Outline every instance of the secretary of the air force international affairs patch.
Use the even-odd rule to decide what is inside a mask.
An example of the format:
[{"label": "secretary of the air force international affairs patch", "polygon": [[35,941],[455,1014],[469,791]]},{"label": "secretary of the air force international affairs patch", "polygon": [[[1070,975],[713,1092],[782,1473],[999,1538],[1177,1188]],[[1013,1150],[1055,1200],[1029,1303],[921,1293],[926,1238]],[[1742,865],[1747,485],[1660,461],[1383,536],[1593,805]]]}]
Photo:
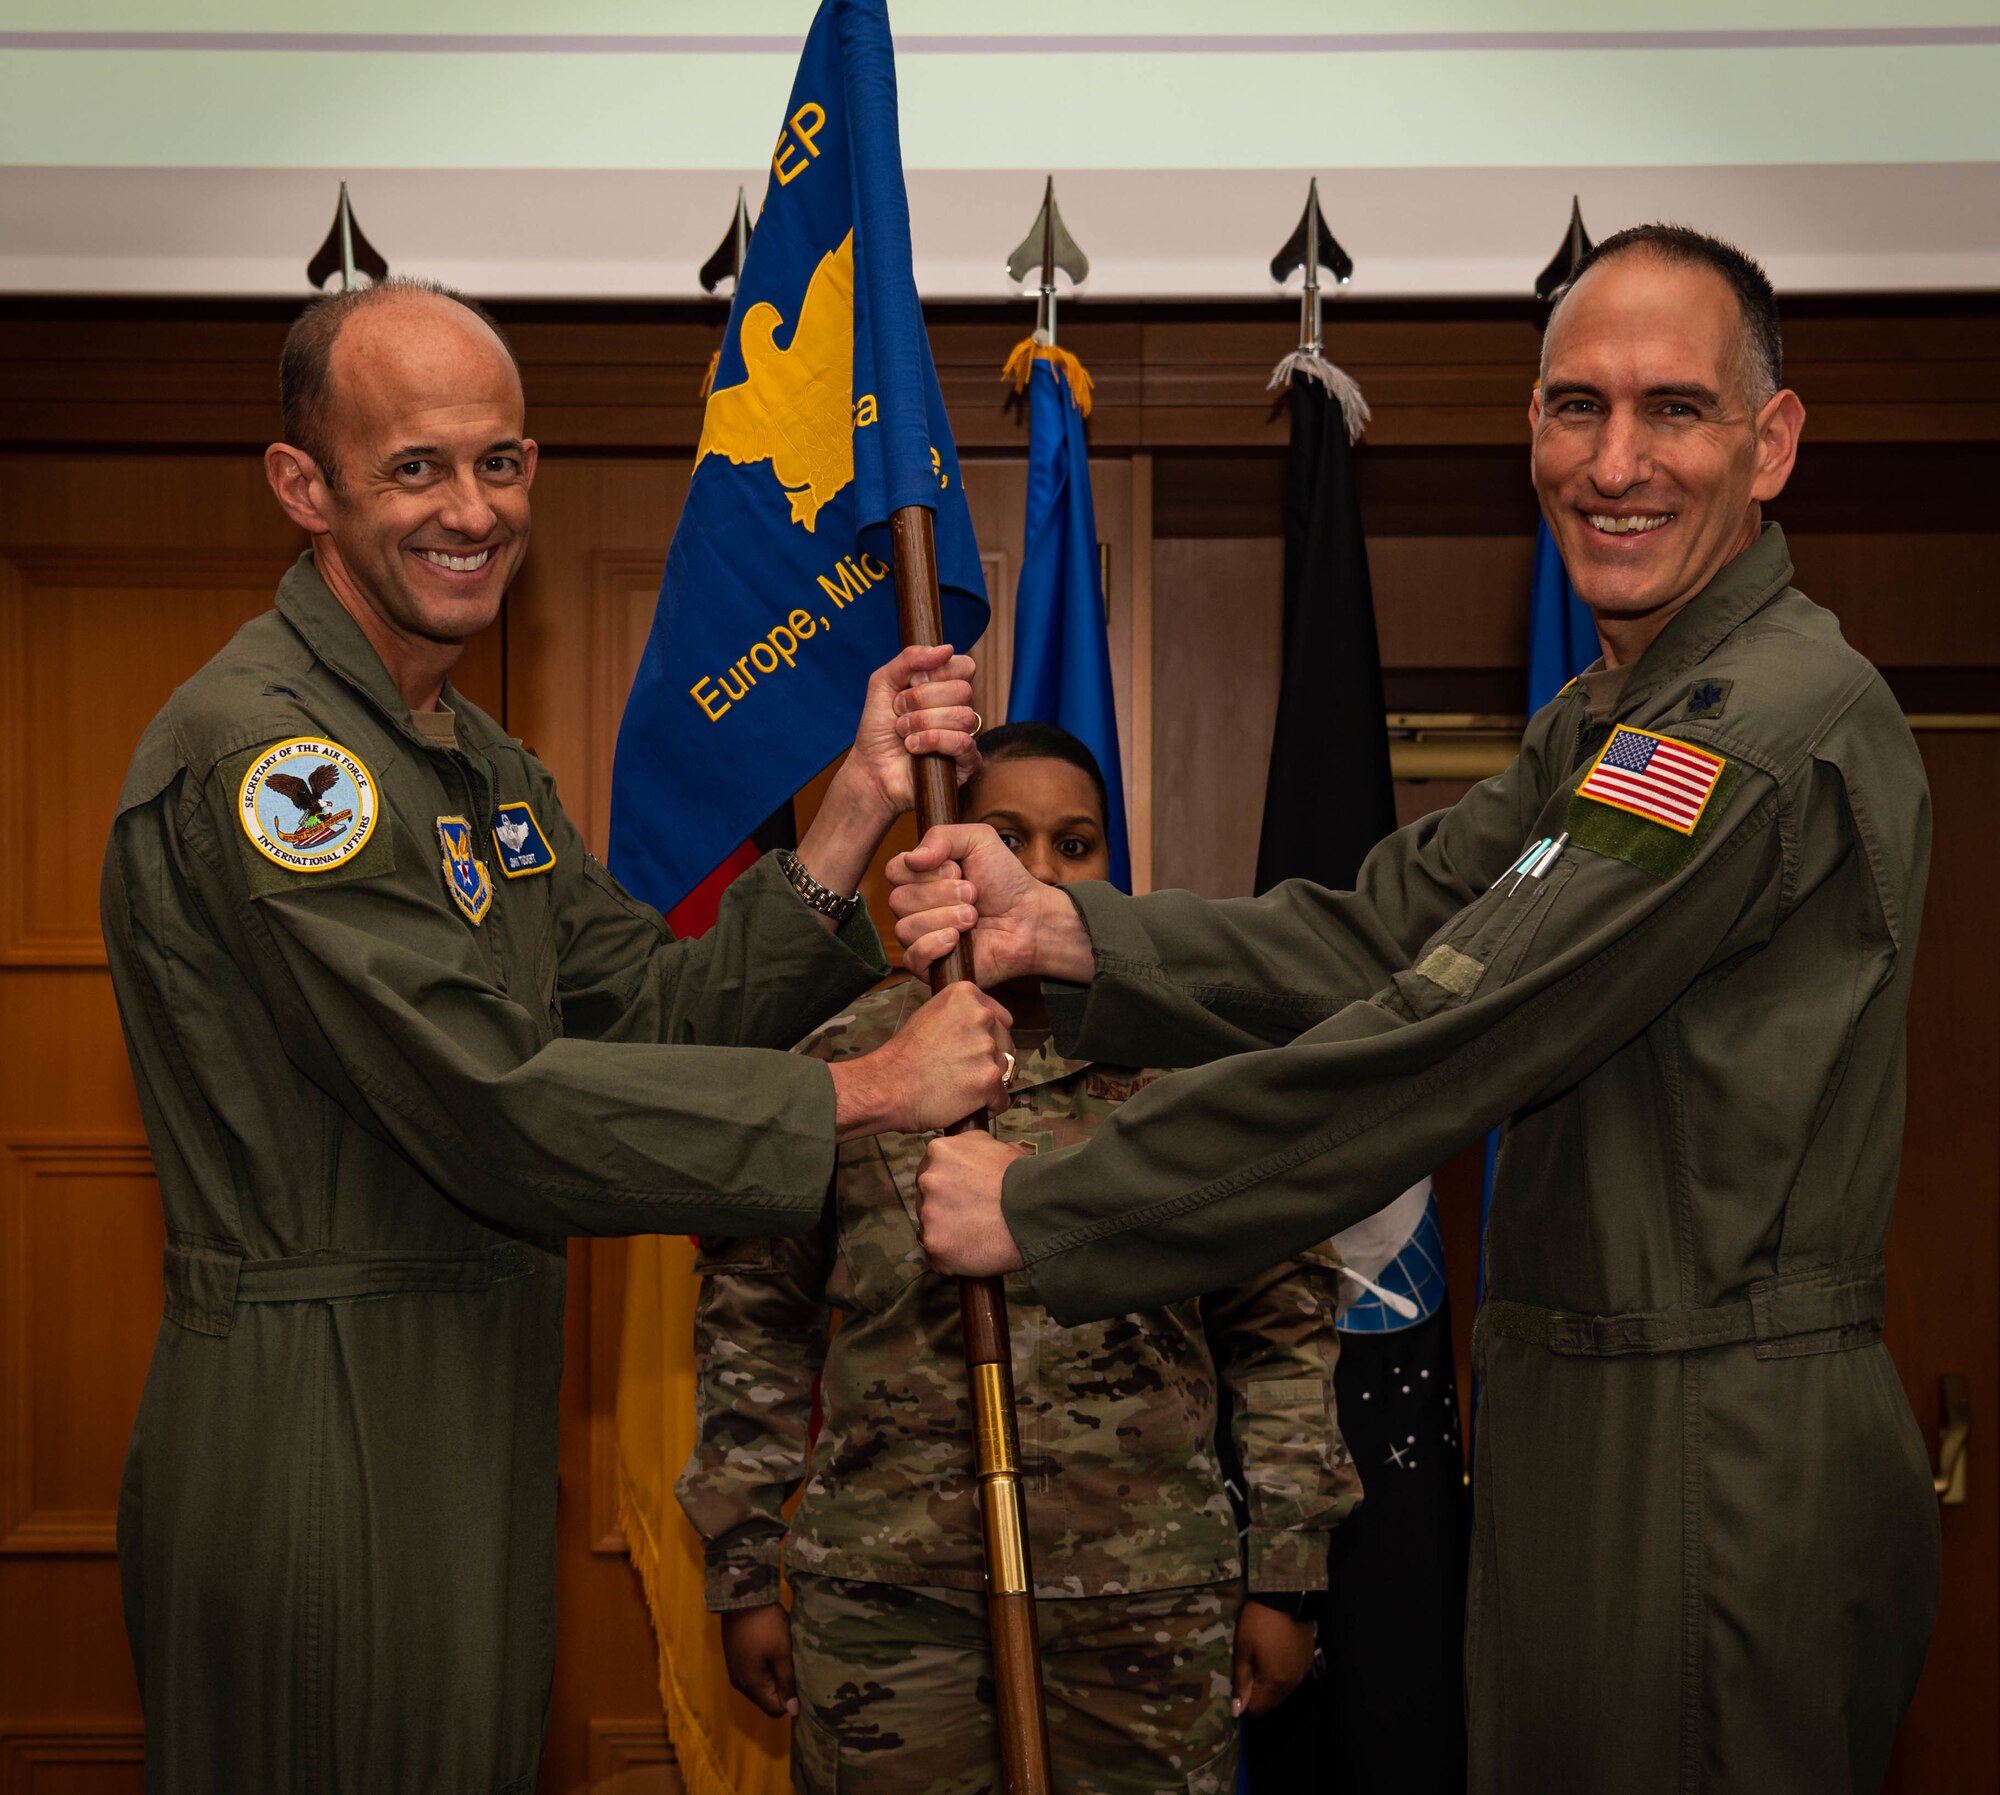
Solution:
[{"label": "secretary of the air force international affairs patch", "polygon": [[244,833],[257,852],[279,867],[299,874],[321,874],[351,863],[368,842],[377,822],[379,802],[375,781],[363,762],[339,744],[313,736],[283,740],[254,756],[243,776],[238,795],[238,813]]}]

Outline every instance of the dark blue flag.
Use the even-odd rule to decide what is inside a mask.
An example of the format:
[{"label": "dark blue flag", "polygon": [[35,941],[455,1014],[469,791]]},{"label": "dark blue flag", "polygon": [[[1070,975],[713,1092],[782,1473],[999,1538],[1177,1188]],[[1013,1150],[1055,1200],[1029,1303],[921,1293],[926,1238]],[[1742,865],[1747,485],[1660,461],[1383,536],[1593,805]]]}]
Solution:
[{"label": "dark blue flag", "polygon": [[1538,524],[1532,579],[1528,673],[1528,711],[1531,716],[1599,657],[1600,649],[1592,615],[1575,591],[1545,520]]},{"label": "dark blue flag", "polygon": [[899,648],[888,518],[912,503],[933,510],[946,639],[965,649],[985,628],[985,590],[957,460],[916,296],[899,142],[893,49],[883,0],[824,0],[807,37],[713,379],[688,497],[668,554],[658,609],[622,720],[614,768],[610,850],[613,869],[630,890],[669,910],[761,822],[850,743],[868,674]]},{"label": "dark blue flag", "polygon": [[1110,880],[1123,891],[1131,888],[1130,859],[1101,568],[1081,410],[1064,366],[1038,354],[1029,370],[1030,448],[1023,557],[1015,594],[1015,640],[1007,720],[1056,723],[1087,744],[1097,759],[1106,784]]}]

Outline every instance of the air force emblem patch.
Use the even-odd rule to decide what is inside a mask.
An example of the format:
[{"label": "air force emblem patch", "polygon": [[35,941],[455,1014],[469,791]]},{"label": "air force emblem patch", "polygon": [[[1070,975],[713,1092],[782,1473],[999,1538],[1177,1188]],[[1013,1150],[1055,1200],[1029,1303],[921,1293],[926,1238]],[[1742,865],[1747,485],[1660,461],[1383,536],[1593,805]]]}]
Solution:
[{"label": "air force emblem patch", "polygon": [[487,868],[474,853],[474,836],[470,823],[464,817],[446,816],[437,818],[437,831],[444,850],[442,864],[448,892],[461,912],[475,925],[481,922],[490,907],[493,891]]},{"label": "air force emblem patch", "polygon": [[498,806],[494,828],[500,870],[505,877],[512,879],[548,872],[556,863],[556,856],[529,805],[524,801],[513,801]]},{"label": "air force emblem patch", "polygon": [[239,787],[238,814],[245,836],[261,856],[288,871],[308,874],[326,872],[352,861],[367,843],[377,821],[379,802],[375,780],[362,762],[338,743],[315,737],[299,737],[277,743],[252,758]]}]

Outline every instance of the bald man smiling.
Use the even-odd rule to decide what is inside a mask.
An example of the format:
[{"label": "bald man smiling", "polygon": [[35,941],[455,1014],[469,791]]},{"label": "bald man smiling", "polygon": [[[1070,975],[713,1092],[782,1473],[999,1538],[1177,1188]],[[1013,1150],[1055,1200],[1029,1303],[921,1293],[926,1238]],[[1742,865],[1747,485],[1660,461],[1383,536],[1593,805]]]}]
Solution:
[{"label": "bald man smiling", "polygon": [[167,1215],[166,1306],[120,1494],[119,1543],[127,1619],[145,1706],[149,1790],[526,1792],[536,1779],[553,1659],[557,1408],[568,1234],[801,1232],[819,1217],[840,1141],[1004,1104],[1000,1007],[963,984],[926,1005],[913,1031],[843,1068],[779,1052],[887,971],[872,927],[851,893],[888,822],[910,803],[909,754],[937,750],[973,766],[967,659],[911,649],[871,679],[855,745],[794,857],[769,856],[737,880],[710,935],[681,943],[586,851],[541,763],[448,682],[466,640],[491,623],[527,548],[535,454],[513,357],[488,318],[447,291],[405,281],[316,303],[290,333],[281,370],[285,436],[264,463],[278,501],[311,542],[267,611],[175,694],[141,740],[117,808],[103,879],[103,932]]}]

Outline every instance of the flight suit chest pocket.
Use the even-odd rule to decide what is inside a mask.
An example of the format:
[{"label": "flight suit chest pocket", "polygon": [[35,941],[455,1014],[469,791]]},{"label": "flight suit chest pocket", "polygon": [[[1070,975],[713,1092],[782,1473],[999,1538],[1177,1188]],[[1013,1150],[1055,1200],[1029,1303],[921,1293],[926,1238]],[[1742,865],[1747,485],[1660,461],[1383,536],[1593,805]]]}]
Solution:
[{"label": "flight suit chest pocket", "polygon": [[548,879],[510,883],[498,892],[487,925],[503,965],[502,978],[509,998],[536,1019],[544,1044],[562,1035],[563,1027],[558,993],[559,955]]},{"label": "flight suit chest pocket", "polygon": [[1479,991],[1505,984],[1519,972],[1538,934],[1576,870],[1575,863],[1564,856],[1540,878],[1505,879],[1466,910],[1418,958],[1412,970],[1396,976],[1395,989],[1413,1016],[1426,1017],[1471,1000]]}]

